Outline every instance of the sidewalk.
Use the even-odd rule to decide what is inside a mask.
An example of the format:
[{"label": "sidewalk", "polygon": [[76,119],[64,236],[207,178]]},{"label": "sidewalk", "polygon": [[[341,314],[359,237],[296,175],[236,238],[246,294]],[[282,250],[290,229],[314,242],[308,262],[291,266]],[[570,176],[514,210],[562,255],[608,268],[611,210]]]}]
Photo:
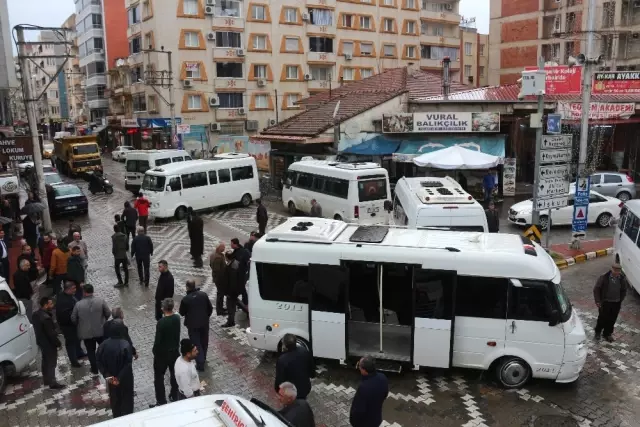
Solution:
[{"label": "sidewalk", "polygon": [[609,255],[613,253],[613,241],[612,237],[607,239],[591,240],[581,241],[581,249],[578,250],[570,248],[569,244],[558,244],[550,245],[549,251],[557,254],[563,257],[565,259],[556,259],[556,264],[560,268],[565,268],[576,263],[580,263],[595,258]]}]

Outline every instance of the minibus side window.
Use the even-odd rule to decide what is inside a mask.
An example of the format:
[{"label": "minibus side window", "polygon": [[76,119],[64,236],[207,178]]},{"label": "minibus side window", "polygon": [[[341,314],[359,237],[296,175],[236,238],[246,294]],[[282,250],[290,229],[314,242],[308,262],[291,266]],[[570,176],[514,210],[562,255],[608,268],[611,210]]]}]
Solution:
[{"label": "minibus side window", "polygon": [[268,301],[291,302],[307,303],[310,290],[308,280],[308,266],[261,263],[257,262],[256,267],[259,291],[262,299]]},{"label": "minibus side window", "polygon": [[295,185],[299,188],[304,189],[311,189],[312,187],[312,182],[313,178],[312,175],[305,173],[298,173],[297,185]]},{"label": "minibus side window", "polygon": [[548,298],[548,287],[541,283],[539,286],[521,287],[510,286],[509,296],[508,317],[510,319],[528,321],[536,321],[549,322],[551,319],[552,306]]},{"label": "minibus side window", "polygon": [[172,177],[169,181],[169,185],[172,191],[180,191],[182,190],[182,186],[181,181],[179,177]]},{"label": "minibus side window", "polygon": [[196,172],[198,173],[184,174],[182,176],[183,189],[194,188],[208,185],[207,176],[207,172]]},{"label": "minibus side window", "polygon": [[173,157],[172,160],[172,162],[180,162],[184,161],[184,157]]},{"label": "minibus side window", "polygon": [[217,178],[216,171],[210,171],[208,172],[209,180],[209,184],[212,185],[217,184]]},{"label": "minibus side window", "polygon": [[624,230],[625,234],[630,238],[632,242],[636,242],[638,234],[640,227],[640,219],[635,215],[631,212],[628,212]]},{"label": "minibus side window", "polygon": [[160,159],[156,159],[155,162],[155,167],[160,166],[171,163],[171,158],[162,158]]},{"label": "minibus side window", "polygon": [[618,222],[618,228],[622,231],[624,230],[624,226],[626,217],[628,212],[628,208],[627,207],[623,207],[620,214],[620,218]]},{"label": "minibus side window", "polygon": [[11,318],[17,315],[19,311],[16,303],[14,299],[10,295],[7,291],[1,289],[0,294],[0,324]]},{"label": "minibus side window", "polygon": [[230,182],[231,178],[229,169],[220,169],[218,172],[219,182],[221,183],[225,183]]},{"label": "minibus side window", "polygon": [[455,312],[456,316],[460,316],[480,318],[498,319],[505,320],[507,312],[508,279],[504,278],[477,277],[469,276],[458,276],[456,286],[456,307]]},{"label": "minibus side window", "polygon": [[231,169],[231,173],[233,181],[252,179],[254,175],[253,174],[253,170],[252,166],[244,166],[240,167],[236,167]]}]

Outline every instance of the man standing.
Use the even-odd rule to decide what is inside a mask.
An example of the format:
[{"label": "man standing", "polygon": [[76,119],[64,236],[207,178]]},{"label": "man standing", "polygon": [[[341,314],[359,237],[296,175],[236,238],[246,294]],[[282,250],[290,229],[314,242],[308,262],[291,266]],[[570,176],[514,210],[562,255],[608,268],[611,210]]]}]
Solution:
[{"label": "man standing", "polygon": [[248,277],[248,273],[251,255],[246,249],[241,246],[238,239],[235,238],[231,240],[231,246],[233,250],[233,258],[238,261],[238,285],[241,291],[240,294],[242,297],[242,302],[244,305],[243,310],[247,311],[248,297],[246,290],[246,282]]},{"label": "man standing", "polygon": [[31,279],[29,274],[30,264],[29,260],[23,258],[18,264],[18,270],[14,273],[13,280],[13,290],[14,296],[24,304],[27,316],[30,321],[32,321],[33,304],[32,299],[33,293],[33,288],[31,284]]},{"label": "man standing", "polygon": [[50,280],[49,282],[55,295],[60,292],[62,282],[66,279],[68,260],[70,256],[70,251],[67,244],[67,238],[65,237],[58,241],[58,246],[52,253],[50,268],[48,272]]},{"label": "man standing", "polygon": [[149,267],[150,269],[150,259],[153,254],[153,243],[150,237],[145,234],[145,229],[140,226],[137,229],[137,236],[132,240],[131,247],[131,256],[136,258],[137,269],[140,283],[147,287],[149,286],[150,274]]},{"label": "man standing", "polygon": [[180,316],[174,313],[174,301],[170,297],[162,301],[162,309],[163,317],[157,322],[155,338],[153,346],[153,353],[154,385],[156,397],[156,404],[150,407],[166,404],[167,400],[164,383],[166,370],[169,368],[171,389],[169,395],[169,401],[176,401],[178,398],[178,385],[176,381],[175,370],[175,365],[176,361],[180,356]]},{"label": "man standing", "polygon": [[257,206],[256,217],[257,222],[259,227],[259,231],[260,235],[264,235],[266,232],[266,228],[268,220],[268,214],[266,209],[262,203],[261,199],[256,199]]},{"label": "man standing", "polygon": [[196,212],[192,212],[191,217],[190,227],[191,245],[191,254],[194,259],[194,267],[201,268],[203,267],[203,263],[202,256],[204,253],[204,232],[203,228],[204,226],[203,221],[200,217]]},{"label": "man standing", "polygon": [[620,264],[614,262],[610,271],[599,277],[593,291],[596,305],[599,309],[599,313],[595,330],[595,338],[600,339],[602,333],[608,342],[614,342],[612,335],[622,302],[626,296],[628,284],[626,277],[622,274],[622,270]]},{"label": "man standing", "polygon": [[258,239],[260,234],[256,231],[252,231],[250,234],[250,240],[245,243],[244,247],[251,255],[253,247],[255,243]]},{"label": "man standing", "polygon": [[183,400],[195,396],[200,396],[200,390],[201,386],[194,360],[196,360],[199,354],[198,346],[189,339],[182,339],[180,342],[180,350],[181,356],[175,362],[174,370],[179,391],[179,396],[178,400]]},{"label": "man standing", "polygon": [[489,233],[499,233],[499,212],[495,207],[495,203],[491,200],[488,205],[488,209],[485,210]]},{"label": "man standing", "polygon": [[100,344],[96,354],[98,367],[101,374],[106,379],[110,401],[110,405],[114,419],[115,418],[133,413],[134,407],[134,380],[132,366],[134,354],[131,346],[125,337],[125,330],[121,321],[118,321],[109,329],[110,335],[105,341]]},{"label": "man standing", "polygon": [[279,392],[281,385],[287,382],[295,384],[297,392],[296,399],[306,399],[311,390],[311,378],[315,377],[314,364],[311,355],[307,350],[298,347],[296,337],[292,334],[285,334],[282,343],[282,353],[279,357],[276,364],[275,391]]},{"label": "man standing", "polygon": [[122,333],[123,337],[131,346],[134,359],[138,359],[137,351],[133,345],[131,338],[128,331],[128,327],[124,323],[124,313],[121,307],[115,307],[112,311],[112,319],[106,321],[103,326],[103,337],[107,338],[107,337],[111,336],[111,328],[116,326],[123,329]]},{"label": "man standing", "polygon": [[[49,233],[43,235],[43,246],[41,250],[42,252],[42,264],[44,269],[47,275],[50,270],[53,252],[56,248],[54,241],[55,236]],[[57,289],[55,289],[53,295],[57,294],[56,293]]]},{"label": "man standing", "polygon": [[25,243],[22,247],[22,253],[18,256],[17,261],[18,266],[22,260],[26,260],[30,262],[30,267],[28,271],[30,280],[33,281],[37,280],[39,276],[39,273],[36,258],[31,246]]},{"label": "man standing", "polygon": [[[118,282],[114,287],[117,288],[128,287],[129,276],[128,267],[127,251],[128,247],[127,242],[128,244],[127,236],[121,232],[118,225],[113,225],[114,233],[112,236],[112,253],[114,257],[114,264],[116,275]],[[121,267],[124,271],[125,278],[122,282]]]},{"label": "man standing", "polygon": [[65,282],[64,287],[64,291],[58,294],[56,300],[56,314],[57,322],[64,337],[66,351],[72,367],[81,367],[78,358],[84,356],[77,333],[77,329],[71,318],[75,306],[77,302],[74,296],[77,288],[73,282]]},{"label": "man standing", "polygon": [[311,408],[309,404],[306,400],[296,397],[299,393],[295,385],[289,382],[283,382],[280,386],[278,393],[279,400],[285,406],[278,412],[295,427],[315,427],[315,419]]},{"label": "man standing", "polygon": [[86,244],[81,238],[81,234],[78,232],[74,232],[73,237],[73,241],[67,246],[73,251],[73,247],[80,247],[80,257],[82,260],[84,269],[86,270],[88,263],[88,249]]},{"label": "man standing", "polygon": [[75,223],[73,218],[70,218],[69,221],[68,235],[67,236],[69,242],[74,240],[74,235],[76,232],[81,234],[81,227],[77,224]]},{"label": "man standing", "polygon": [[144,228],[144,232],[147,233],[147,226],[150,203],[149,200],[145,197],[141,191],[138,195],[138,197],[134,203],[134,207],[137,211],[138,215],[138,221],[140,225]]},{"label": "man standing", "polygon": [[488,169],[486,173],[483,177],[484,202],[488,203],[491,200],[494,188],[495,188],[495,176]]},{"label": "man standing", "polygon": [[67,264],[67,270],[66,279],[74,282],[76,286],[76,299],[80,300],[84,296],[82,291],[85,281],[85,270],[83,261],[81,257],[81,250],[79,246],[74,246],[70,251],[71,255],[68,259]]},{"label": "man standing", "polygon": [[102,298],[94,296],[94,290],[91,284],[84,285],[84,298],[75,305],[71,317],[72,322],[77,326],[77,332],[79,339],[83,340],[86,348],[91,367],[91,371],[94,375],[98,373],[98,368],[96,360],[96,346],[103,342],[103,326],[106,321],[111,315],[111,311],[106,303]]},{"label": "man standing", "polygon": [[138,214],[135,208],[134,209],[128,201],[124,203],[124,209],[121,218],[125,225],[126,231],[127,241],[130,235],[132,239],[135,237],[136,224],[138,218]]},{"label": "man standing", "polygon": [[2,230],[4,233],[3,241],[4,239],[6,245],[10,246],[12,238],[12,232],[13,222],[15,219],[14,209],[13,208],[10,201],[6,197],[2,201],[2,205],[0,209],[1,215],[13,221],[2,225]]},{"label": "man standing", "polygon": [[315,217],[322,218],[322,208],[320,204],[315,200],[317,199],[312,199],[311,202],[311,206],[310,215],[311,217]]},{"label": "man standing", "polygon": [[161,306],[163,300],[173,298],[175,287],[175,282],[172,274],[169,270],[167,260],[161,260],[158,264],[158,270],[160,273],[158,280],[155,296],[155,310],[156,320],[160,320],[163,316],[164,311]]},{"label": "man standing", "polygon": [[0,264],[1,268],[0,271],[0,275],[6,279],[9,283],[10,273],[10,267],[8,247],[5,241],[5,231],[0,228],[0,252],[1,250],[0,259]]},{"label": "man standing", "polygon": [[213,312],[213,307],[207,294],[196,288],[195,281],[189,279],[186,283],[186,289],[187,295],[182,298],[178,313],[185,319],[184,324],[187,327],[189,339],[198,347],[198,353],[196,363],[196,369],[203,372],[208,348],[209,332],[209,319]]},{"label": "man standing", "polygon": [[374,360],[368,356],[360,359],[357,366],[362,376],[362,380],[354,396],[350,412],[350,425],[353,427],[378,427],[382,422],[382,406],[388,395],[388,380],[383,374],[376,371]]},{"label": "man standing", "polygon": [[57,363],[57,352],[61,345],[56,333],[54,323],[51,314],[53,307],[53,302],[51,298],[47,297],[40,298],[40,309],[33,314],[33,324],[36,337],[36,341],[41,351],[41,366],[44,385],[52,389],[62,389],[65,385],[58,383],[55,377],[55,370]]}]

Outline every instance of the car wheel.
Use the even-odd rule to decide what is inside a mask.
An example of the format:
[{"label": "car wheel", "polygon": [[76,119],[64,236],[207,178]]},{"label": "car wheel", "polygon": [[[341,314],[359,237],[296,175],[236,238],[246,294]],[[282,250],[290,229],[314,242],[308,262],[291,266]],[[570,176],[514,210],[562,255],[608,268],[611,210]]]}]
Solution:
[{"label": "car wheel", "polygon": [[7,371],[6,367],[2,366],[0,366],[0,396],[5,391],[7,384]]},{"label": "car wheel", "polygon": [[334,217],[334,220],[341,221],[343,221],[343,218],[338,214],[337,213]]},{"label": "car wheel", "polygon": [[242,206],[246,207],[250,206],[252,200],[251,195],[247,194],[244,194],[242,197],[240,203],[241,201]]},{"label": "car wheel", "polygon": [[516,389],[521,387],[528,381],[531,376],[531,369],[525,361],[516,357],[505,357],[496,365],[496,375],[498,380],[503,387],[509,389]]},{"label": "car wheel", "polygon": [[625,202],[631,199],[631,195],[629,192],[623,191],[616,196],[620,201]]},{"label": "car wheel", "polygon": [[183,206],[181,206],[176,209],[175,214],[176,219],[181,220],[185,219],[187,215],[187,209]]},{"label": "car wheel", "polygon": [[611,214],[605,212],[605,213],[600,214],[597,219],[596,222],[598,226],[604,228],[609,227],[611,222],[612,216]]},{"label": "car wheel", "polygon": [[295,202],[290,201],[288,204],[288,210],[291,215],[296,215],[297,211],[297,209],[294,203]]},{"label": "car wheel", "polygon": [[549,217],[546,215],[541,215],[539,218],[539,223],[541,230],[547,230],[549,227]]}]

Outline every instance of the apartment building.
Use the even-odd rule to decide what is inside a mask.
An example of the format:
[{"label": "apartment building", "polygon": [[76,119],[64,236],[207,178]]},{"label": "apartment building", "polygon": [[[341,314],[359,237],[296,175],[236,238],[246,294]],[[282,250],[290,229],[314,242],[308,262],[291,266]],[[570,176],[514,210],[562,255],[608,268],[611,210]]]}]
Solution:
[{"label": "apartment building", "polygon": [[460,60],[460,82],[467,85],[478,87],[487,86],[488,82],[489,48],[489,36],[485,34],[480,34],[475,27],[470,26],[460,25],[460,32],[461,51]]},{"label": "apartment building", "polygon": [[[490,85],[513,83],[520,77],[520,73],[525,66],[536,66],[538,56],[543,56],[547,62],[565,64],[569,56],[583,52],[587,17],[587,2],[583,0],[491,0],[490,43]],[[598,0],[595,14],[596,31],[600,33],[595,39],[597,54],[603,54],[606,62],[603,69],[613,71],[636,70],[640,65],[640,2],[635,0],[613,1]]]},{"label": "apartment building", "polygon": [[9,23],[7,0],[0,0],[0,127],[5,126],[10,126],[14,123],[11,114],[11,102],[12,88],[16,88],[18,84],[16,77],[12,51],[11,29]]},{"label": "apartment building", "polygon": [[[83,124],[88,122],[88,108],[86,104],[85,90],[86,86],[86,75],[80,67],[79,57],[78,36],[75,30],[75,20],[77,15],[73,14],[69,19],[69,24],[72,29],[68,34],[70,45],[68,46],[70,57],[64,67],[63,74],[66,87],[66,102],[68,110],[68,117],[70,123],[77,124]],[[70,21],[73,17],[73,22]]]},{"label": "apartment building", "polygon": [[[130,55],[125,66],[130,72],[117,73],[116,84],[123,85],[122,78],[128,76],[132,116],[136,118],[169,118],[166,54],[142,52],[150,46],[157,50],[171,51],[176,114],[186,124],[202,125],[218,134],[240,135],[253,133],[299,112],[298,100],[311,94],[338,88],[342,82],[364,79],[387,69],[414,63],[427,70],[441,70],[441,60],[446,56],[451,57],[453,78],[460,81],[461,55],[459,0],[277,0],[273,1],[207,0],[126,0],[129,17],[128,31]],[[144,82],[157,84],[153,89]],[[118,112],[125,113],[129,111],[124,107]],[[117,104],[124,95],[118,95]]]},{"label": "apartment building", "polygon": [[37,96],[41,94],[40,98],[36,104],[36,117],[39,123],[48,123],[51,121],[62,121],[60,98],[59,82],[57,78],[50,82],[50,77],[56,74],[58,68],[57,59],[53,57],[57,54],[57,46],[52,43],[60,41],[59,35],[50,30],[39,32],[37,40],[39,44],[29,46],[28,53],[33,59],[27,62],[27,71],[21,70],[21,77],[25,84],[30,84],[32,92]]}]

